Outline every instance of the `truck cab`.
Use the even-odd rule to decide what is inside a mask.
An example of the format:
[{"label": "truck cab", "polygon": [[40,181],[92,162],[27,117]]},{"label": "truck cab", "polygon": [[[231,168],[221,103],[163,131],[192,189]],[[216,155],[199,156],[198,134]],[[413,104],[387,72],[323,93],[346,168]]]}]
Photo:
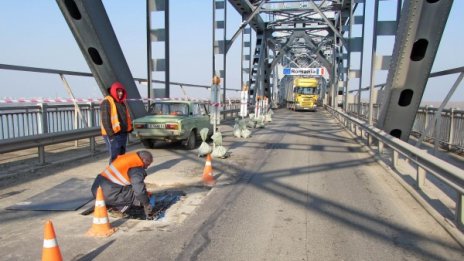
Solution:
[{"label": "truck cab", "polygon": [[288,93],[287,102],[287,107],[292,110],[304,110],[317,111],[318,102],[319,96],[319,83],[318,79],[314,78],[295,78],[293,84],[293,89]]}]

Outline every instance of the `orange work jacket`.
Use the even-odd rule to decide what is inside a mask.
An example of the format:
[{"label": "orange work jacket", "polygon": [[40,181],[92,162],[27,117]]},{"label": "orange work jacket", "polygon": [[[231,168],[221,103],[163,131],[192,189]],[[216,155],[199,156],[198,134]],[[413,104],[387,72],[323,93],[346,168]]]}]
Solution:
[{"label": "orange work jacket", "polygon": [[[108,95],[104,98],[109,101],[110,107],[110,116],[113,132],[116,133],[120,132],[121,130],[120,122],[119,122],[117,110],[113,97],[112,97]],[[130,114],[128,109],[126,107],[127,126],[127,130],[129,133],[132,129],[132,124]],[[102,123],[101,126],[101,132],[103,136],[108,134],[107,133]]]},{"label": "orange work jacket", "polygon": [[119,156],[108,166],[106,168],[101,174],[105,178],[114,183],[118,184],[122,186],[126,186],[131,185],[131,180],[128,172],[130,168],[139,167],[143,167],[144,165],[142,160],[135,151],[130,153],[127,153]]}]

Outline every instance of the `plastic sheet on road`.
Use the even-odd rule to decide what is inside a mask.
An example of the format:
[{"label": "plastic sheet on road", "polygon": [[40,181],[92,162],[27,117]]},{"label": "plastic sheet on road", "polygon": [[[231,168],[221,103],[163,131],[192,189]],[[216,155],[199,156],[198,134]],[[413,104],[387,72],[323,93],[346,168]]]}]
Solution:
[{"label": "plastic sheet on road", "polygon": [[78,209],[93,199],[93,196],[90,189],[93,181],[92,179],[86,179],[84,180],[80,179],[72,178],[54,187],[36,195],[24,201],[15,204],[6,208],[6,209],[11,210],[45,211],[72,211]]}]

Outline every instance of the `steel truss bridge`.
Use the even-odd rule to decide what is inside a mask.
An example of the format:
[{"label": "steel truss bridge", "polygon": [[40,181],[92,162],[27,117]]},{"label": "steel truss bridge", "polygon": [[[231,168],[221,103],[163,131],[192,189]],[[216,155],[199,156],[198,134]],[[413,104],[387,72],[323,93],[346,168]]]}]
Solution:
[{"label": "steel truss bridge", "polygon": [[[432,119],[440,129],[440,115],[464,76],[464,67],[437,72],[430,72],[453,4],[453,0],[387,1],[373,0],[374,8],[373,20],[369,21],[366,15],[366,0],[311,0],[307,1],[283,0],[212,0],[213,22],[212,64],[211,79],[220,76],[223,90],[222,102],[226,101],[227,56],[233,43],[241,38],[241,82],[252,103],[256,103],[258,97],[267,97],[271,104],[275,106],[282,102],[282,95],[289,77],[282,74],[282,68],[303,69],[324,68],[325,73],[319,76],[323,82],[322,94],[327,115],[331,115],[342,127],[342,131],[349,131],[374,154],[385,157],[394,171],[404,161],[414,165],[413,189],[423,192],[424,181],[432,177],[446,185],[448,190],[452,191],[453,201],[449,234],[463,244],[464,218],[464,173],[463,169],[407,143],[414,129],[414,123],[421,110],[424,127],[430,119],[428,110],[419,107],[429,78],[454,74],[459,75]],[[133,78],[102,2],[93,0],[56,0],[89,66],[92,74],[7,65],[0,64],[0,69],[18,70],[66,75],[94,76],[103,95],[107,95],[107,87],[117,80],[126,86],[128,94],[128,104],[135,118],[146,115],[146,108],[135,82],[146,81],[150,91],[152,83],[165,83],[164,88],[151,90],[147,98],[170,97],[170,85],[190,85],[170,82],[169,29],[169,0],[147,0],[147,79]],[[39,116],[36,121],[45,130],[34,132],[29,137],[9,138],[0,141],[0,152],[4,153],[37,147],[40,163],[45,163],[44,146],[79,139],[90,138],[89,147],[95,148],[95,137],[99,135],[96,110],[90,103],[89,108],[82,108],[88,123],[81,128],[61,129],[55,133],[48,132],[46,108],[29,108]],[[346,151],[336,151],[337,145],[319,145],[310,143],[300,149],[302,161],[309,158],[309,152],[322,158],[321,154],[330,152],[346,154],[357,151],[351,145]],[[382,36],[388,36],[395,40],[390,56],[378,51],[377,39]],[[242,18],[242,23],[236,28],[227,27],[227,9],[232,7]],[[281,133],[273,133],[274,137],[283,137],[282,133],[297,134],[301,129],[288,125],[289,111],[280,119],[286,122]],[[164,59],[154,59],[151,47],[153,42],[164,42]],[[285,143],[270,143],[265,147],[294,149],[287,145],[301,145],[295,137]],[[164,28],[150,28],[151,16],[164,16]],[[459,122],[462,131],[463,113],[449,110],[449,122]],[[379,85],[375,84],[376,73],[381,71],[388,72],[386,83]],[[372,44],[365,47],[365,26],[373,29]],[[343,172],[351,166],[370,163],[346,158]],[[361,94],[365,90],[369,95],[368,108],[362,107]],[[322,119],[318,114],[306,114],[306,123]],[[395,3],[394,11],[385,12],[383,2]],[[151,76],[154,71],[165,73],[163,82]],[[366,87],[361,86],[361,79],[369,73],[370,84]],[[329,157],[327,167],[319,172],[330,172],[333,163]],[[222,113],[237,113],[237,108],[225,108]],[[300,171],[306,175],[311,167],[303,164]],[[226,29],[231,29],[235,32],[231,38],[226,38]],[[370,64],[363,65],[365,55],[371,55]],[[325,140],[319,136],[313,136],[311,142]],[[380,13],[387,14],[390,19],[380,18]],[[317,132],[325,127],[317,126],[313,132]],[[323,151],[327,146],[335,151]],[[338,137],[330,142],[340,142]],[[450,130],[459,130],[455,125]],[[357,88],[350,88],[357,82]],[[307,147],[314,147],[312,153]],[[340,209],[347,209],[340,203]],[[450,134],[449,145],[453,142]],[[431,133],[429,128],[424,133]],[[262,146],[263,140],[256,147]]]},{"label": "steel truss bridge", "polygon": [[[223,99],[226,99],[225,75],[228,51],[236,39],[242,34],[242,83],[247,86],[252,102],[259,96],[265,96],[275,103],[279,101],[279,68],[286,67],[293,68],[324,67],[328,73],[323,96],[326,96],[326,104],[336,107],[338,96],[343,95],[343,108],[347,108],[349,97],[348,83],[354,80],[360,83],[356,96],[359,113],[361,94],[361,81],[364,65],[354,69],[351,64],[362,64],[364,51],[371,48],[364,46],[364,27],[373,26],[372,48],[369,91],[370,111],[376,102],[375,73],[381,70],[388,70],[388,76],[382,92],[381,110],[375,126],[396,137],[407,141],[423,95],[449,14],[453,4],[453,0],[431,1],[387,1],[396,3],[396,10],[390,13],[390,20],[379,19],[383,1],[375,0],[373,21],[366,21],[366,5],[364,0],[285,1],[277,0],[231,0],[227,1],[213,0],[213,67],[212,76],[219,74],[223,79]],[[118,80],[128,87],[128,98],[141,98],[101,1],[77,0],[72,1],[56,0],[103,94],[110,83]],[[148,29],[148,42],[156,41],[165,43],[165,58],[153,60],[149,42],[147,62],[150,71],[165,71],[165,89],[158,90],[157,96],[169,97],[169,1],[153,0],[147,2],[147,25],[153,15],[160,15],[165,17],[164,28]],[[232,6],[241,16],[243,21],[230,39],[226,39],[227,6]],[[377,40],[378,36],[392,36],[395,40],[392,54],[388,56],[377,54]],[[135,117],[146,113],[142,102],[133,101],[130,105]],[[463,75],[463,68],[458,68],[449,73],[459,73],[458,85]],[[369,112],[368,123],[373,125],[373,115]],[[353,29],[355,25],[362,27],[361,34]],[[361,57],[360,61],[353,61],[354,53]],[[152,82],[152,75],[148,72],[148,84]],[[215,63],[221,56],[223,64]]]}]

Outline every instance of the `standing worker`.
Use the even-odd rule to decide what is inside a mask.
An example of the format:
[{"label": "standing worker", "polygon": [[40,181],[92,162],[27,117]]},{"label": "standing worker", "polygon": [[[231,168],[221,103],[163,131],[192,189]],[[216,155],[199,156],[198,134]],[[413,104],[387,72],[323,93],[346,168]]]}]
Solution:
[{"label": "standing worker", "polygon": [[132,130],[132,123],[129,111],[126,106],[125,101],[126,101],[127,93],[123,85],[119,82],[114,82],[109,89],[109,94],[105,97],[100,106],[101,110],[101,129],[102,135],[110,155],[110,163],[119,155],[125,154],[128,135]]},{"label": "standing worker", "polygon": [[105,200],[105,204],[108,206],[110,213],[116,216],[123,217],[125,212],[132,206],[144,207],[144,211],[147,219],[152,215],[153,207],[150,203],[144,180],[147,175],[146,170],[153,160],[152,154],[148,151],[143,150],[136,152],[131,152],[119,156],[97,176],[91,188],[93,194],[95,198],[99,186],[102,188]]}]

